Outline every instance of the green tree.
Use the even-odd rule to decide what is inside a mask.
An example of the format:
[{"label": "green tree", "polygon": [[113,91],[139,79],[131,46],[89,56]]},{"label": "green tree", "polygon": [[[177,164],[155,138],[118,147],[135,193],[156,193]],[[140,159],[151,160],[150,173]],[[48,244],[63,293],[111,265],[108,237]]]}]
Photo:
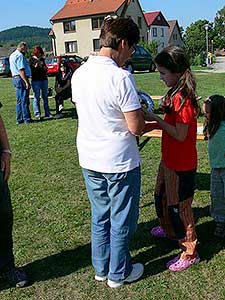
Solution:
[{"label": "green tree", "polygon": [[191,62],[193,64],[195,60],[195,58],[201,54],[205,54],[202,56],[204,57],[206,53],[206,33],[205,26],[207,23],[209,27],[208,32],[208,36],[209,40],[212,39],[212,33],[211,29],[213,28],[213,24],[208,22],[207,20],[198,20],[190,25],[186,30],[184,38],[185,48]]},{"label": "green tree", "polygon": [[151,41],[147,43],[145,42],[140,42],[140,46],[141,45],[150,52],[153,57],[157,55],[158,49],[158,42],[156,41]]},{"label": "green tree", "polygon": [[218,11],[214,20],[213,37],[214,47],[217,48],[221,49],[225,48],[225,6],[220,10]]}]

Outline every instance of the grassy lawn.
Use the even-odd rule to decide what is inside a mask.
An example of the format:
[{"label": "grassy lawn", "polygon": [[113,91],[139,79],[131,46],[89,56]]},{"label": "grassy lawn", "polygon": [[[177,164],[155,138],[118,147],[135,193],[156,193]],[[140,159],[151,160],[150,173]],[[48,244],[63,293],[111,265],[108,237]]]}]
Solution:
[{"label": "grassy lawn", "polygon": [[[213,233],[214,225],[212,220],[209,216],[209,167],[207,153],[207,143],[203,141],[197,142],[199,161],[195,199],[193,207],[199,241],[198,249],[201,257],[200,263],[181,273],[173,273],[165,269],[165,263],[179,251],[175,243],[164,240],[156,240],[149,235],[149,229],[157,223],[153,200],[153,194],[157,169],[160,157],[160,139],[155,138],[149,141],[141,152],[143,162],[142,167],[142,196],[140,204],[140,215],[137,233],[131,243],[132,255],[135,262],[141,262],[145,264],[145,272],[142,280],[130,285],[126,285],[117,290],[108,289],[105,283],[95,283],[94,274],[90,259],[90,208],[82,178],[74,142],[76,134],[77,122],[75,111],[70,102],[66,102],[65,119],[45,121],[26,125],[15,125],[15,92],[11,84],[11,80],[6,78],[0,78],[0,99],[3,104],[1,112],[7,127],[13,153],[10,183],[14,212],[14,248],[16,263],[24,266],[32,281],[31,286],[21,290],[12,289],[0,281],[0,300],[60,300],[65,299],[78,300],[82,299],[139,300],[163,299],[192,300],[211,299],[220,300],[225,299],[225,243],[214,238]],[[196,73],[198,88],[198,94],[203,99],[211,94],[218,93],[225,94],[224,84],[225,80],[225,74]],[[160,82],[158,73],[134,74],[138,88],[146,91],[151,95],[163,95],[166,90],[165,86]],[[50,99],[50,105],[54,114],[54,101]],[[53,86],[53,78],[50,78],[50,86]]]}]

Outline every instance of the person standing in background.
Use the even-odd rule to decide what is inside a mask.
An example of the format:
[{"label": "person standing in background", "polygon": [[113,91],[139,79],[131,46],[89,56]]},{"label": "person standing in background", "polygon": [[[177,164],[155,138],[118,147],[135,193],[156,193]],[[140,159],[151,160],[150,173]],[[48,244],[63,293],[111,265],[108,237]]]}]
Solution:
[{"label": "person standing in background", "polygon": [[16,124],[27,123],[32,123],[30,112],[29,105],[29,96],[30,86],[29,77],[31,77],[31,70],[28,62],[25,56],[27,49],[27,44],[24,42],[20,42],[17,47],[17,48],[10,56],[10,67],[12,75],[12,82],[15,88],[16,92]]},{"label": "person standing in background", "polygon": [[40,94],[41,94],[43,101],[44,110],[45,116],[47,118],[51,116],[50,113],[48,99],[48,88],[47,67],[45,63],[44,54],[43,50],[40,46],[36,46],[33,51],[33,56],[29,59],[29,63],[31,68],[32,79],[31,84],[33,91],[34,95],[33,102],[33,107],[34,115],[37,120],[41,120],[40,98]]}]

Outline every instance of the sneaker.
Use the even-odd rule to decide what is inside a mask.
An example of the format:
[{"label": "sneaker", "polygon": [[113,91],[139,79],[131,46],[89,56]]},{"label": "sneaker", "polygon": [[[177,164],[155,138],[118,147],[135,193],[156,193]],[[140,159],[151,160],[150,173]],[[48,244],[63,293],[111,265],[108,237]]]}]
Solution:
[{"label": "sneaker", "polygon": [[111,288],[117,288],[121,287],[124,283],[131,283],[139,279],[143,274],[144,270],[144,266],[140,263],[133,264],[133,268],[129,276],[124,279],[124,280],[120,282],[116,282],[109,279],[108,278],[107,285]]},{"label": "sneaker", "polygon": [[49,115],[45,115],[45,118],[48,119],[52,119],[53,117],[50,113]]},{"label": "sneaker", "polygon": [[219,238],[224,238],[225,236],[225,223],[223,222],[217,222],[216,225],[214,233],[214,237],[215,236]]},{"label": "sneaker", "polygon": [[35,120],[40,121],[41,120],[41,116],[40,115],[36,115],[35,118]]},{"label": "sneaker", "polygon": [[168,268],[173,264],[177,262],[180,258],[180,256],[177,256],[175,257],[171,260],[166,263],[166,267]]},{"label": "sneaker", "polygon": [[57,113],[59,114],[56,114],[54,118],[57,119],[63,118],[63,114],[61,113]]},{"label": "sneaker", "polygon": [[196,257],[190,260],[184,259],[179,258],[177,261],[169,266],[168,269],[175,272],[179,272],[188,268],[192,265],[195,264],[199,263],[200,259],[199,256],[196,256]]},{"label": "sneaker", "polygon": [[95,275],[95,280],[101,282],[106,281],[107,280],[107,276],[100,276],[96,274]]},{"label": "sneaker", "polygon": [[10,285],[14,286],[18,288],[26,287],[24,286],[28,285],[28,281],[29,282],[26,274],[25,271],[20,268],[16,268],[15,267],[11,268],[7,271],[1,273],[0,276],[3,280],[4,279],[10,283]]},{"label": "sneaker", "polygon": [[167,236],[164,230],[161,226],[157,226],[157,227],[152,228],[150,232],[152,236],[159,238],[165,238]]},{"label": "sneaker", "polygon": [[64,107],[61,103],[59,106],[59,111],[62,111]]}]

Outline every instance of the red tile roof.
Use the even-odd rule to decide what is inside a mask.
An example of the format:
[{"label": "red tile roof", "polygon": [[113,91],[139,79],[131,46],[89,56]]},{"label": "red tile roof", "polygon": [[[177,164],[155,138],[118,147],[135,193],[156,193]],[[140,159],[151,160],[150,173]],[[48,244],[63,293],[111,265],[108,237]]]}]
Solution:
[{"label": "red tile roof", "polygon": [[77,17],[100,14],[111,13],[115,12],[128,0],[67,0],[63,8],[58,11],[51,19],[51,21],[52,21],[66,18]]},{"label": "red tile roof", "polygon": [[[144,13],[145,18],[147,22],[148,26],[154,25],[163,26],[168,26],[169,28],[169,25],[164,17],[161,12],[162,11],[155,11],[151,12],[148,12]],[[160,20],[157,19],[158,16],[160,16]]]}]

